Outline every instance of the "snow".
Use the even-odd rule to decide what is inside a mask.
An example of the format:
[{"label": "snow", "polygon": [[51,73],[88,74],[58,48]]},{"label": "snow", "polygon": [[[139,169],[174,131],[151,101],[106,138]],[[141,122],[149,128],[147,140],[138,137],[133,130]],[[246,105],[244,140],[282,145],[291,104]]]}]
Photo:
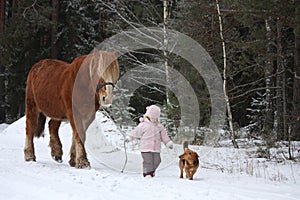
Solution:
[{"label": "snow", "polygon": [[52,199],[74,200],[81,199],[87,200],[112,199],[122,199],[126,200],[139,199],[147,200],[160,199],[231,199],[273,199],[299,199],[300,168],[298,163],[293,162],[273,163],[260,159],[253,159],[248,156],[246,149],[234,149],[226,147],[214,148],[195,146],[189,147],[200,154],[200,167],[196,173],[193,181],[179,178],[178,156],[181,152],[182,146],[177,144],[173,150],[163,148],[162,155],[162,162],[154,178],[150,179],[143,178],[141,174],[141,158],[136,143],[127,144],[128,160],[124,173],[121,173],[125,160],[125,155],[123,143],[123,137],[114,124],[100,113],[97,113],[95,122],[90,126],[87,136],[86,147],[92,168],[88,170],[82,170],[73,168],[68,165],[68,154],[71,142],[71,131],[69,123],[63,123],[60,129],[60,134],[63,146],[63,163],[57,163],[50,157],[49,138],[49,132],[45,128],[45,136],[35,140],[36,162],[24,162],[23,151],[25,139],[25,117],[22,118],[10,125],[0,124],[0,199],[8,200],[31,199]]}]

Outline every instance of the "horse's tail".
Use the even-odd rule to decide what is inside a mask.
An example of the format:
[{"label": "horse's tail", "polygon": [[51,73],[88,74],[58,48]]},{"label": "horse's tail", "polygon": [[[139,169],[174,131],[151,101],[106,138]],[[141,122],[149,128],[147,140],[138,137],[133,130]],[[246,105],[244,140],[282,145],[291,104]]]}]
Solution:
[{"label": "horse's tail", "polygon": [[37,129],[35,133],[35,137],[39,137],[43,136],[45,123],[46,119],[46,117],[43,113],[39,113],[38,120],[38,124]]}]

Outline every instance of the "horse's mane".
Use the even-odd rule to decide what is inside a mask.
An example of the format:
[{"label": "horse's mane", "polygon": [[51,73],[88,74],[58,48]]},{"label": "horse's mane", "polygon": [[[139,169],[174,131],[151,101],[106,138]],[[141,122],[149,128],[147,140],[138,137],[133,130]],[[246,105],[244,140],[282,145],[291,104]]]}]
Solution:
[{"label": "horse's mane", "polygon": [[[101,71],[101,75],[103,79],[107,79],[108,77],[115,81],[119,78],[119,67],[116,60],[117,60],[117,56],[116,52],[110,53],[112,52],[100,51],[98,52],[104,55],[102,56],[103,60],[103,70]],[[67,63],[70,64],[74,65],[79,65],[78,68],[78,69],[85,63],[90,67],[89,63],[90,63],[92,58],[92,54],[86,54],[88,55],[83,55],[75,58],[71,63]],[[104,72],[104,67],[106,68]]]},{"label": "horse's mane", "polygon": [[119,76],[119,67],[116,60],[117,60],[117,53],[115,52],[111,53],[110,54],[109,52],[110,56],[103,56],[103,62],[107,65],[109,64],[110,66],[106,68],[105,72],[103,72],[103,78],[106,79],[108,75],[109,76],[112,76],[110,77],[115,83],[118,80]]}]

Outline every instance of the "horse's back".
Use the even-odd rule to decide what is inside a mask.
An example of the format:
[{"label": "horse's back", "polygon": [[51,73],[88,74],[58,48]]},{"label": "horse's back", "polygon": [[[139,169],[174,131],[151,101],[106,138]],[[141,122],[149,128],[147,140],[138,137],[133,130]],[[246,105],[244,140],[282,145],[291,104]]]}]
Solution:
[{"label": "horse's back", "polygon": [[72,85],[73,83],[69,74],[71,73],[66,73],[67,69],[71,67],[70,64],[59,60],[51,59],[45,59],[36,63],[31,69],[28,75],[27,80],[26,97],[28,101],[33,101],[37,108],[47,116],[52,118],[61,119],[65,119],[65,108],[62,95],[62,90],[66,90],[65,87],[67,87],[65,81],[67,78]]},{"label": "horse's back", "polygon": [[42,76],[45,74],[47,75],[52,74],[56,72],[60,73],[66,69],[67,66],[68,68],[69,63],[66,63],[66,62],[54,59],[45,59],[41,60],[35,64],[34,64],[29,73],[28,77],[33,76]]}]

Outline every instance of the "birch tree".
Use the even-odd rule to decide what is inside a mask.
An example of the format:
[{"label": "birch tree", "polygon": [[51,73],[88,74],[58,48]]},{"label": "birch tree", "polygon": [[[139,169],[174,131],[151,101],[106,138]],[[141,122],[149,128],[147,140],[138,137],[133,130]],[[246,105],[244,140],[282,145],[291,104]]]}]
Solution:
[{"label": "birch tree", "polygon": [[236,139],[235,133],[233,125],[233,119],[230,104],[229,98],[227,92],[227,64],[226,49],[225,42],[223,34],[222,18],[221,16],[219,4],[218,0],[216,0],[216,4],[219,20],[220,36],[222,44],[223,58],[223,88],[226,104],[228,119],[229,126],[231,135],[231,139],[232,143],[235,148],[238,148],[238,145],[235,139]]},{"label": "birch tree", "polygon": [[266,143],[267,153],[267,158],[270,158],[270,149],[274,144],[275,140],[274,133],[274,118],[273,97],[273,91],[275,90],[272,90],[273,85],[272,72],[273,65],[272,50],[272,35],[270,21],[271,23],[271,17],[268,17],[265,21],[266,34],[267,42],[266,44],[267,54],[265,66],[265,82],[266,88],[265,95],[266,93],[265,100],[265,107],[266,105],[263,132],[263,137]]},{"label": "birch tree", "polygon": [[[169,15],[168,2],[170,1],[166,0],[163,0],[163,26],[164,36],[163,40],[164,48],[163,53],[164,57],[164,61],[166,77],[167,82],[171,82],[169,80],[169,65],[168,58],[169,56],[167,51],[168,43],[168,19]],[[167,107],[170,107],[171,109],[170,96],[169,91],[167,87],[166,89],[166,99]]]}]

